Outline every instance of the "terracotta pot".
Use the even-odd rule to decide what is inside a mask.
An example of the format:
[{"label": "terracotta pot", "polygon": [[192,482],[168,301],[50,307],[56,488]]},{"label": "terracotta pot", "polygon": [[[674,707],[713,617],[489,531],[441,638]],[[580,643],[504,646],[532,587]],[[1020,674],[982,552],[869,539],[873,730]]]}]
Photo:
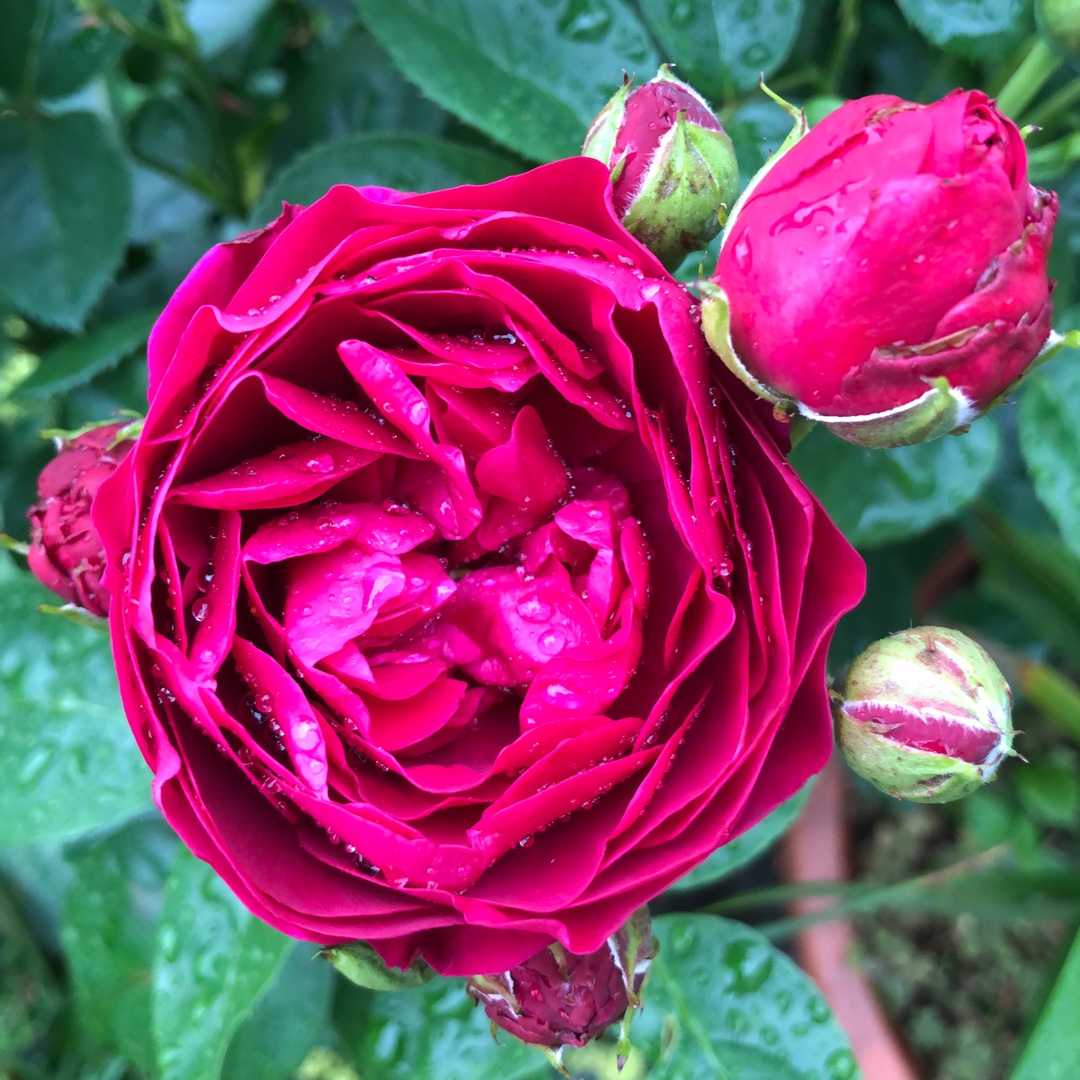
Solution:
[{"label": "terracotta pot", "polygon": [[[796,956],[803,969],[815,980],[850,1039],[851,1045],[865,1080],[920,1080],[885,1017],[866,978],[853,963],[855,935],[849,919],[840,917],[810,927],[796,937]],[[850,875],[845,797],[845,770],[842,762],[834,759],[818,779],[799,819],[786,835],[782,850],[782,863],[789,882],[846,881]],[[829,897],[811,897],[794,903],[794,915],[805,915],[830,907],[836,901]]]}]

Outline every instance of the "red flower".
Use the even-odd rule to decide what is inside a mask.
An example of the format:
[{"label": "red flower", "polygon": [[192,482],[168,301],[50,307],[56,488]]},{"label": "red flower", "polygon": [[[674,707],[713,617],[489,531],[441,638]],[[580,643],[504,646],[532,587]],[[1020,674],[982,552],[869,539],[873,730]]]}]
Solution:
[{"label": "red flower", "polygon": [[77,605],[98,616],[107,615],[110,599],[102,584],[104,557],[101,541],[91,519],[91,504],[98,490],[133,444],[130,440],[118,440],[117,436],[130,422],[122,422],[96,427],[60,444],[58,456],[44,468],[38,479],[38,501],[27,512],[31,527],[31,544],[28,556],[29,567],[39,581],[69,604]]},{"label": "red flower", "polygon": [[363,938],[396,966],[420,953],[443,974],[501,972],[556,940],[579,955],[594,951],[639,906],[797,789],[826,761],[832,741],[823,664],[831,627],[862,593],[862,565],[790,470],[748,395],[713,384],[691,298],[613,216],[606,168],[580,157],[493,184],[418,195],[338,186],[308,209],[290,206],[272,226],[210,251],[179,289],[150,337],[150,411],[139,443],[94,506],[110,559],[113,646],[126,708],[164,813],[195,853],[210,862],[254,913],[288,933],[328,944]]},{"label": "red flower", "polygon": [[[835,432],[874,446],[922,441],[973,420],[1022,375],[1049,336],[1051,313],[1047,260],[1057,207],[1057,197],[1028,184],[1025,147],[1017,129],[981,91],[956,91],[928,107],[881,95],[851,101],[818,124],[768,171],[741,208],[723,246],[715,280],[728,295],[733,349],[747,372],[775,397],[796,403],[804,413],[820,420],[871,418],[866,423],[836,423]],[[930,407],[939,393],[930,380],[948,381],[950,407],[943,416]]]}]

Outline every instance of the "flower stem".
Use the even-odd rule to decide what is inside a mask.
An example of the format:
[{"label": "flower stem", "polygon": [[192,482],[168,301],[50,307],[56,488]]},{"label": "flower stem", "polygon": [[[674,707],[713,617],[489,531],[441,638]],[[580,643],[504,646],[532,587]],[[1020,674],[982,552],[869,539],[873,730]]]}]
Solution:
[{"label": "flower stem", "polygon": [[860,27],[859,12],[859,0],[839,0],[839,27],[832,53],[829,60],[827,75],[825,81],[825,93],[839,95],[842,78],[845,73],[851,50]]},{"label": "flower stem", "polygon": [[1002,88],[997,98],[998,107],[1006,115],[1016,120],[1061,65],[1063,59],[1042,38],[1036,37],[1027,54]]},{"label": "flower stem", "polygon": [[1042,183],[1059,175],[1072,163],[1080,159],[1080,133],[1075,133],[1049,144],[1032,149],[1028,153],[1029,176],[1032,181]]},{"label": "flower stem", "polygon": [[1061,114],[1080,101],[1080,78],[1076,78],[1063,87],[1030,112],[1026,119],[1029,123],[1038,127],[1044,127],[1055,120]]}]

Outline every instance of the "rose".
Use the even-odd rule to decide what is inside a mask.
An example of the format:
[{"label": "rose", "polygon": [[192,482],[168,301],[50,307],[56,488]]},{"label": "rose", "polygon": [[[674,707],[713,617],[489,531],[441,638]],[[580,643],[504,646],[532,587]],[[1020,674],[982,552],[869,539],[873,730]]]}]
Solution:
[{"label": "rose", "polygon": [[149,339],[150,409],[138,444],[94,505],[110,561],[111,631],[124,702],[166,818],[255,914],[291,935],[327,943],[366,939],[390,964],[405,965],[419,952],[441,973],[500,972],[556,940],[575,953],[592,953],[638,906],[800,787],[827,760],[832,740],[822,665],[833,623],[862,593],[862,565],[788,467],[749,394],[712,383],[692,299],[616,221],[605,167],[579,157],[490,185],[420,195],[337,186],[308,209],[289,207],[273,225],[211,250],[177,291]]},{"label": "rose", "polygon": [[70,437],[58,437],[58,455],[42,469],[37,485],[38,500],[27,512],[31,528],[31,542],[27,556],[29,567],[39,581],[68,603],[81,607],[95,615],[104,616],[108,613],[109,597],[102,585],[104,558],[101,541],[91,519],[92,502],[101,485],[112,473],[133,444],[126,436],[131,426],[127,420],[93,427]]},{"label": "rose", "polygon": [[[466,991],[483,1006],[491,1022],[527,1043],[558,1050],[567,1046],[580,1047],[602,1034],[607,1027],[623,1018],[629,1008],[641,1009],[644,988],[657,948],[647,907],[641,909],[598,949],[584,956],[569,953],[556,942],[508,970],[469,978]],[[622,1055],[628,1047],[620,1045],[617,1052]]]},{"label": "rose", "polygon": [[873,643],[850,664],[841,691],[834,696],[838,741],[851,768],[890,796],[935,804],[962,798],[994,779],[1004,758],[1016,755],[1011,717],[1012,693],[997,665],[982,647],[959,631],[933,626],[900,631]]},{"label": "rose", "polygon": [[974,419],[1019,378],[1049,336],[1051,312],[1047,259],[1057,207],[1057,198],[1028,184],[1024,144],[1015,126],[980,92],[957,91],[927,107],[882,95],[851,101],[826,118],[777,160],[737,210],[720,255],[716,279],[730,307],[730,348],[716,298],[705,313],[710,340],[733,369],[765,395],[790,403],[844,437],[870,445],[897,445],[941,435]]}]

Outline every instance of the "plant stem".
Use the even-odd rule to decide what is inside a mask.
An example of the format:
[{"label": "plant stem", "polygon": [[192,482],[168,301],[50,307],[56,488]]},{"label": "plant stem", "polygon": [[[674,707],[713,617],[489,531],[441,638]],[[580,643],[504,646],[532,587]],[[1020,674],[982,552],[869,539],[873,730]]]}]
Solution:
[{"label": "plant stem", "polygon": [[1028,151],[1029,174],[1033,181],[1044,182],[1057,176],[1071,164],[1080,159],[1080,133],[1074,133],[1047,145],[1038,147]]},{"label": "plant stem", "polygon": [[825,93],[839,95],[841,82],[846,69],[851,50],[860,27],[859,12],[859,0],[839,0],[839,27],[833,51],[829,61],[825,82]]},{"label": "plant stem", "polygon": [[227,213],[242,218],[246,216],[247,209],[243,195],[242,177],[232,141],[228,137],[221,120],[216,80],[199,53],[197,40],[185,21],[182,10],[176,0],[158,0],[166,26],[165,34],[148,25],[133,23],[105,0],[94,0],[92,10],[94,15],[131,39],[153,50],[171,54],[179,61],[185,73],[187,85],[202,107],[216,151],[224,183],[222,188],[214,191],[204,190],[205,194],[211,195]]},{"label": "plant stem", "polygon": [[998,108],[1006,115],[1016,120],[1062,63],[1062,59],[1041,37],[1036,37],[1027,54],[1002,88],[997,97]]},{"label": "plant stem", "polygon": [[1061,88],[1028,114],[1027,119],[1028,123],[1040,127],[1045,127],[1073,105],[1080,101],[1080,77]]}]

